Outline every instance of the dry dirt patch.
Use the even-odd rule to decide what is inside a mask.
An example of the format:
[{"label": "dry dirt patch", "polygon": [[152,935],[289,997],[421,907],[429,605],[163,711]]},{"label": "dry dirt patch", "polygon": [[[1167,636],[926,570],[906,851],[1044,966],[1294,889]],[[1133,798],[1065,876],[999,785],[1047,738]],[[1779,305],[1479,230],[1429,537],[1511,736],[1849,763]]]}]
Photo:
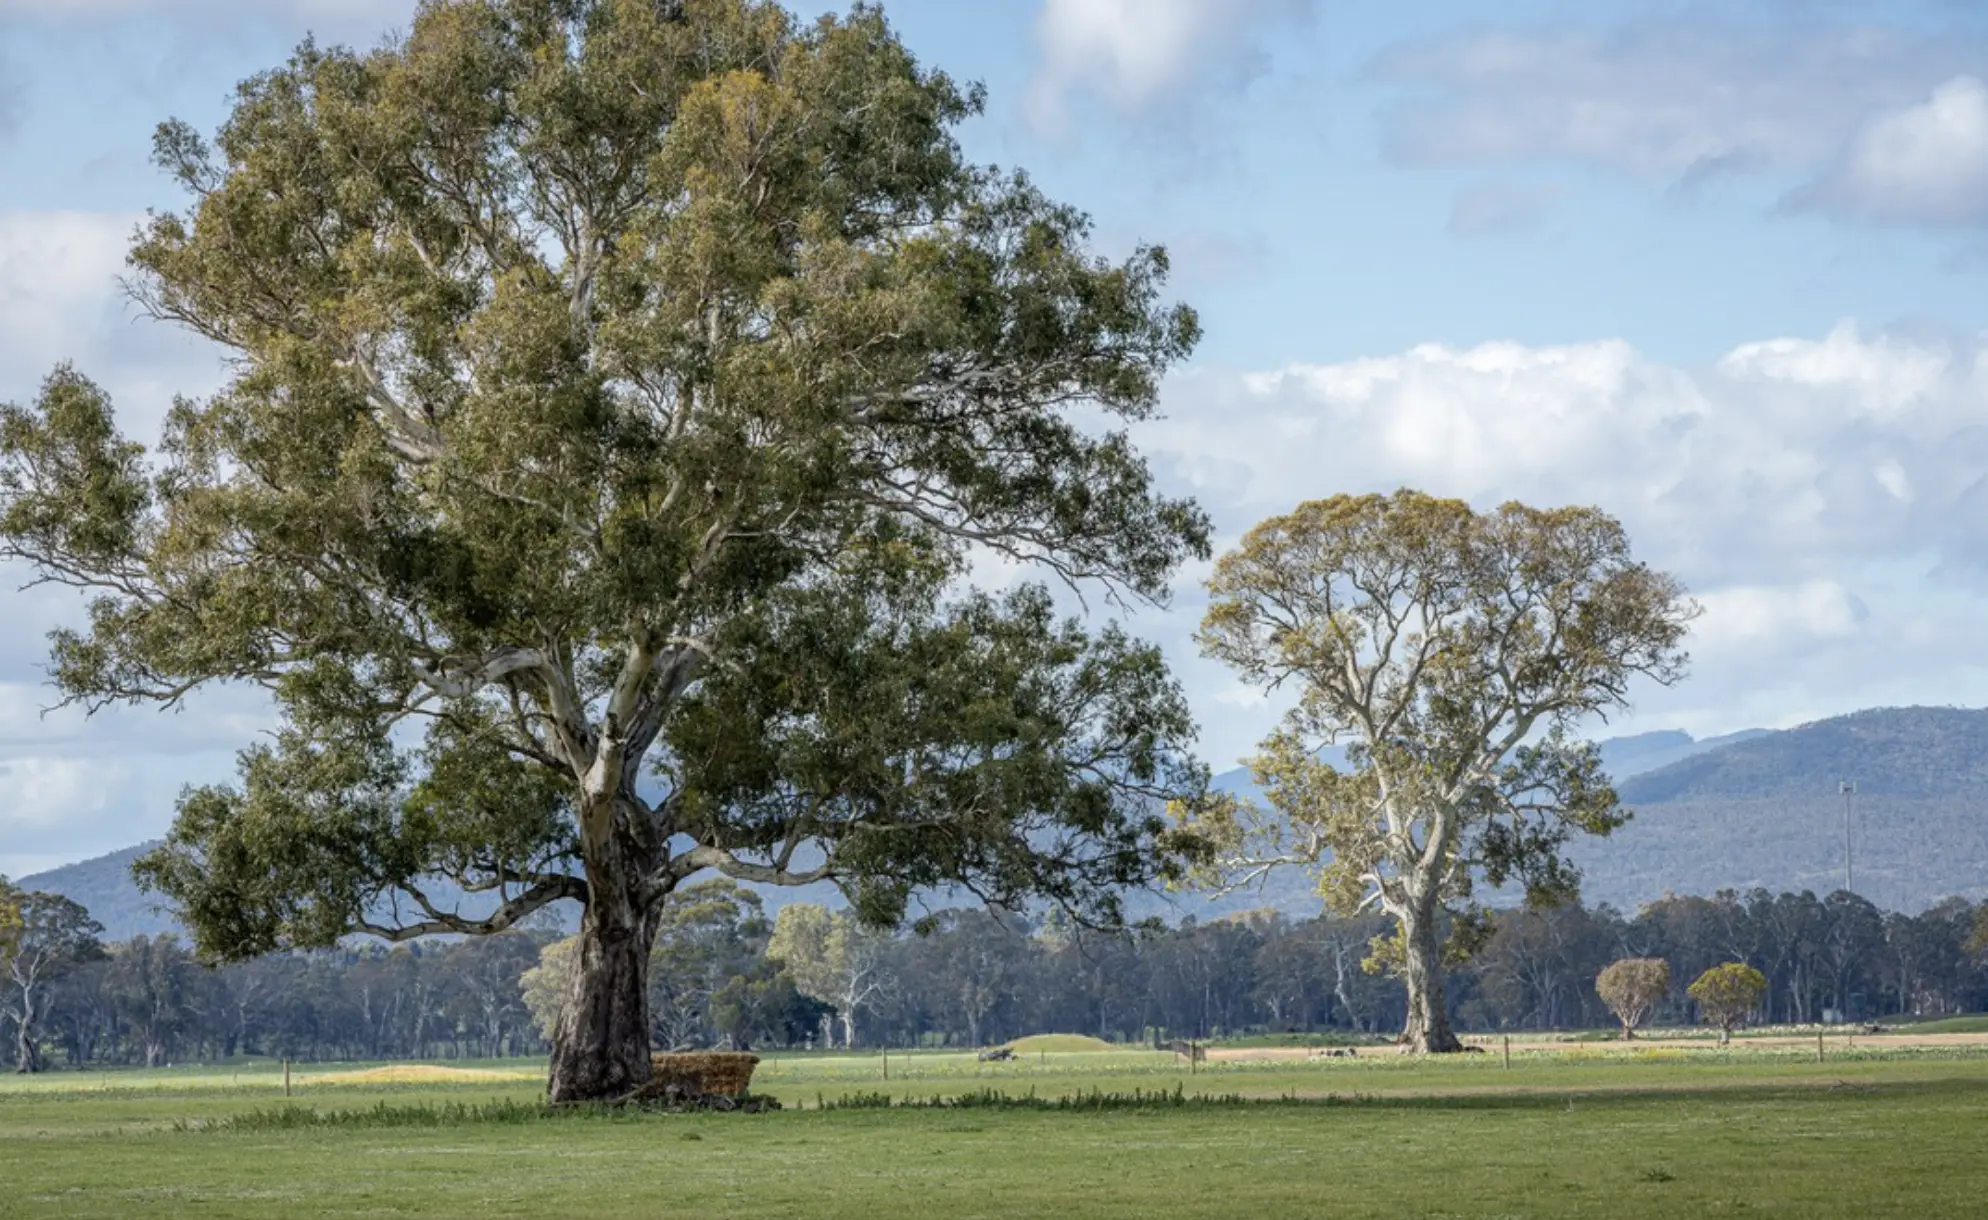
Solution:
[{"label": "dry dirt patch", "polygon": [[531,1078],[539,1073],[524,1070],[471,1069],[421,1064],[397,1064],[362,1070],[319,1073],[297,1077],[297,1083],[315,1085],[438,1084],[510,1082]]}]

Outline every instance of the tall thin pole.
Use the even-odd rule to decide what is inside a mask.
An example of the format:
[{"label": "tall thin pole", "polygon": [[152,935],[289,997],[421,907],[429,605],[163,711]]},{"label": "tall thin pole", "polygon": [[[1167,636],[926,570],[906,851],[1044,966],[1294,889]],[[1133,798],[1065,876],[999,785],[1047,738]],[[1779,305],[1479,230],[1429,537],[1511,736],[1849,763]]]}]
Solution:
[{"label": "tall thin pole", "polygon": [[1854,893],[1852,833],[1852,808],[1857,789],[1854,780],[1840,780],[1840,791],[1843,797],[1844,807],[1845,892]]}]

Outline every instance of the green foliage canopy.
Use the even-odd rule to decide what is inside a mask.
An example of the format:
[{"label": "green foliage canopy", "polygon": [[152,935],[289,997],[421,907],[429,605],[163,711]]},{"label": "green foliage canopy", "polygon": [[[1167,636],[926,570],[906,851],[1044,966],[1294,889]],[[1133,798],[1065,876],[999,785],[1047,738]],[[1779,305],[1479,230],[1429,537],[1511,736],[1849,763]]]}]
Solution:
[{"label": "green foliage canopy", "polygon": [[889,988],[890,981],[883,963],[885,944],[873,930],[863,928],[850,913],[831,911],[817,903],[794,903],[780,908],[766,952],[790,976],[800,994],[837,1010],[843,1026],[845,1046],[855,1046],[858,1012]]},{"label": "green foliage canopy", "polygon": [[1624,1039],[1630,1038],[1647,1015],[1668,993],[1671,981],[1671,969],[1668,962],[1660,958],[1639,957],[1619,959],[1602,970],[1597,977],[1595,986],[1598,996],[1620,1020]]},{"label": "green foliage canopy", "polygon": [[[959,589],[974,553],[1002,553],[1117,598],[1159,600],[1178,561],[1207,551],[1208,524],[1193,504],[1160,496],[1123,433],[1097,425],[1149,415],[1161,374],[1197,341],[1194,314],[1161,301],[1166,254],[1149,247],[1116,264],[1085,253],[1089,222],[1027,181],[964,161],[951,130],[980,109],[980,93],[917,65],[874,8],[805,25],[763,0],[427,0],[406,35],[364,54],[306,43],[286,65],[247,81],[212,143],[181,122],[160,128],[156,155],[193,203],[149,220],[130,255],[137,300],[228,351],[234,376],[213,398],[177,402],[155,452],[119,435],[105,394],[75,370],[57,370],[34,403],[0,410],[0,554],[90,596],[88,625],[53,637],[54,680],[69,701],[175,703],[207,684],[256,684],[282,715],[274,740],[243,750],[238,783],[193,791],[142,875],[177,901],[205,954],[232,957],[369,933],[499,932],[552,901],[572,898],[635,928],[682,882],[708,870],[763,882],[844,881],[867,919],[889,922],[917,887],[957,882],[1000,900],[1039,894],[1109,920],[1113,888],[1165,869],[1165,827],[1147,806],[1197,786],[1186,705],[1153,648],[1060,621],[1040,586],[996,598]],[[492,900],[477,916],[429,899],[422,881],[440,874]]]},{"label": "green foliage canopy", "polygon": [[22,914],[18,894],[4,876],[0,876],[0,969],[7,968],[18,949],[23,926]]},{"label": "green foliage canopy", "polygon": [[1706,1020],[1720,1027],[1723,1041],[1734,1026],[1759,1006],[1768,989],[1768,981],[1760,971],[1744,963],[1728,962],[1707,969],[1687,989],[1687,993],[1699,1006]]}]

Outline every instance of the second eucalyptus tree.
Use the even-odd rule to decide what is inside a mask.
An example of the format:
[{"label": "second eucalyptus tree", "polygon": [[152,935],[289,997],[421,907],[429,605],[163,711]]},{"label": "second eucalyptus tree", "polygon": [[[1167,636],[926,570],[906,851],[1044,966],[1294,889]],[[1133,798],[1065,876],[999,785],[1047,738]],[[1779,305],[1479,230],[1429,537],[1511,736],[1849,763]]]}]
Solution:
[{"label": "second eucalyptus tree", "polygon": [[13,1026],[15,1070],[23,1074],[42,1070],[41,1032],[51,993],[62,973],[102,954],[98,935],[104,930],[81,905],[59,894],[14,889],[0,878],[0,1014]]},{"label": "second eucalyptus tree", "polygon": [[[1513,502],[1481,515],[1463,503],[1405,490],[1390,496],[1334,496],[1259,523],[1216,565],[1200,639],[1204,650],[1254,685],[1295,695],[1293,709],[1251,763],[1268,807],[1222,797],[1191,808],[1193,823],[1219,843],[1216,872],[1230,886],[1285,864],[1314,868],[1326,903],[1346,914],[1375,906],[1393,918],[1397,934],[1378,944],[1373,964],[1400,971],[1409,997],[1403,1044],[1420,1051],[1457,1051],[1442,992],[1445,966],[1468,952],[1481,924],[1468,905],[1476,882],[1520,884],[1529,902],[1551,903],[1574,895],[1579,877],[1562,850],[1574,834],[1606,834],[1626,820],[1593,747],[1569,736],[1584,718],[1625,707],[1633,678],[1671,683],[1684,674],[1682,642],[1695,608],[1674,579],[1635,560],[1619,523],[1593,508],[1534,509]],[[1344,765],[1320,758],[1320,747],[1344,746]]]},{"label": "second eucalyptus tree", "polygon": [[[833,1008],[843,1028],[843,1046],[852,1050],[856,1045],[858,1013],[889,992],[891,980],[885,962],[885,938],[861,927],[847,912],[835,912],[815,903],[791,903],[779,910],[767,949],[768,956],[788,972],[800,994]],[[824,1046],[833,1045],[825,1028]]]},{"label": "second eucalyptus tree", "polygon": [[[574,990],[556,1038],[550,1094],[560,1100],[622,1096],[649,1072],[645,980],[660,902],[699,873],[777,885],[839,879],[871,922],[890,922],[917,888],[951,884],[1000,901],[1039,895],[1109,920],[1115,888],[1172,867],[1156,802],[1198,786],[1186,705],[1153,648],[1061,621],[1039,585],[997,598],[961,588],[975,555],[1000,554],[1125,601],[1161,600],[1178,561],[1207,552],[1207,521],[1191,503],[1160,496],[1116,421],[1150,414],[1161,374],[1196,342],[1194,314],[1162,300],[1166,256],[1150,247],[1114,263],[1087,252],[1088,222],[1017,175],[969,163],[953,135],[982,97],[916,62],[873,7],[804,25],[771,0],[426,0],[405,33],[364,54],[305,43],[286,64],[244,83],[216,139],[166,123],[156,153],[193,202],[146,223],[131,253],[133,293],[147,309],[225,348],[234,372],[213,397],[176,404],[152,453],[121,435],[97,386],[68,368],[0,421],[0,552],[91,596],[88,625],[53,638],[54,680],[78,703],[177,702],[206,684],[257,684],[274,694],[281,729],[243,752],[238,783],[192,791],[141,876],[173,898],[208,956],[237,957],[344,936],[498,932],[560,899],[584,906]],[[438,896],[435,876],[486,898],[476,909]]]}]

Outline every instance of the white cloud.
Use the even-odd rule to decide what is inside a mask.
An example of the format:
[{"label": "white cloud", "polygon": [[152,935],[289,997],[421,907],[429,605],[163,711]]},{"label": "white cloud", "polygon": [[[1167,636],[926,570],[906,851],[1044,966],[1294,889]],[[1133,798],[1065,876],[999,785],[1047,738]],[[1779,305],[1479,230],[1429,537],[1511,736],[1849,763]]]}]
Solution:
[{"label": "white cloud", "polygon": [[162,817],[145,817],[148,802],[131,762],[57,755],[0,762],[0,867],[22,872],[20,858],[59,851],[74,859],[129,845],[157,832],[170,813],[171,790],[163,793]]},{"label": "white cloud", "polygon": [[1124,115],[1158,108],[1182,87],[1211,78],[1249,76],[1260,64],[1263,56],[1256,39],[1264,27],[1298,18],[1308,11],[1312,0],[1045,0],[1034,29],[1040,58],[1025,101],[1031,120],[1044,130],[1060,129],[1074,96],[1087,95]]},{"label": "white cloud", "polygon": [[129,237],[138,215],[77,212],[0,213],[0,359],[32,352],[46,354],[76,340],[78,330],[94,321],[115,294]]},{"label": "white cloud", "polygon": [[1561,189],[1555,186],[1528,186],[1489,181],[1459,193],[1453,202],[1448,228],[1451,233],[1460,236],[1479,236],[1511,233],[1530,228],[1537,224]]},{"label": "white cloud", "polygon": [[81,816],[88,817],[102,812],[110,802],[113,790],[129,780],[129,769],[117,763],[71,758],[34,758],[0,763],[0,791],[4,791],[5,823],[15,832],[34,832],[52,829]]},{"label": "white cloud", "polygon": [[1923,99],[1930,85],[1981,59],[1979,42],[1885,30],[1806,25],[1648,22],[1602,30],[1481,31],[1402,46],[1382,56],[1371,69],[1378,80],[1407,88],[1408,96],[1385,117],[1385,132],[1392,155],[1411,164],[1575,161],[1689,186],[1718,175],[1746,169],[1808,170],[1832,156],[1874,108],[1899,106]]},{"label": "white cloud", "polygon": [[1785,586],[1740,585],[1708,591],[1699,598],[1704,613],[1693,629],[1693,646],[1702,661],[1707,655],[1726,662],[1769,647],[1779,652],[1791,638],[1804,642],[1850,636],[1869,615],[1868,609],[1850,589],[1835,580],[1813,580]]},{"label": "white cloud", "polygon": [[1233,680],[1211,693],[1211,700],[1218,705],[1247,709],[1261,708],[1271,702],[1270,696],[1260,687]]},{"label": "white cloud", "polygon": [[123,759],[53,753],[36,757],[0,761],[0,872],[13,876],[126,847],[162,835],[169,825],[182,786],[226,780],[233,771],[232,753],[167,756],[137,754]]},{"label": "white cloud", "polygon": [[1971,228],[1988,222],[1988,89],[1978,77],[1962,74],[1937,87],[1926,101],[1877,116],[1866,124],[1849,143],[1839,162],[1818,180],[1789,199],[1791,210],[1811,210],[1868,223]]},{"label": "white cloud", "polygon": [[1779,339],[1738,346],[1709,370],[1684,370],[1649,361],[1621,340],[1542,348],[1494,342],[1463,350],[1428,344],[1397,355],[1230,377],[1205,372],[1174,383],[1171,419],[1153,426],[1148,438],[1188,486],[1241,514],[1260,515],[1309,496],[1410,484],[1480,502],[1511,496],[1533,501],[1598,503],[1623,518],[1662,561],[1722,582],[1762,568],[1803,579],[1850,554],[1875,557],[1922,549],[1988,555],[1988,520],[1960,511],[1983,471],[1983,345],[1868,337],[1846,324],[1820,339]]},{"label": "white cloud", "polygon": [[1934,398],[1947,386],[1954,353],[1942,346],[1928,346],[1880,337],[1865,340],[1852,325],[1844,324],[1819,341],[1785,338],[1739,345],[1719,362],[1720,371],[1737,380],[1792,386],[1801,390],[1847,395],[1853,407],[1880,416],[1893,416]]},{"label": "white cloud", "polygon": [[1900,463],[1895,460],[1886,460],[1873,467],[1872,473],[1881,486],[1898,500],[1908,502],[1913,498],[1910,478]]},{"label": "white cloud", "polygon": [[1298,365],[1241,378],[1239,386],[1211,387],[1227,399],[1216,428],[1184,413],[1163,427],[1183,430],[1155,438],[1161,448],[1179,451],[1182,471],[1201,491],[1222,494],[1242,475],[1248,499],[1257,505],[1405,481],[1478,499],[1529,484],[1534,495],[1567,498],[1599,475],[1620,483],[1624,463],[1633,464],[1670,433],[1687,428],[1708,409],[1689,383],[1643,362],[1626,342],[1603,342],[1542,349],[1497,342],[1461,350],[1426,344],[1397,356],[1361,359],[1333,365]]},{"label": "white cloud", "polygon": [[32,759],[56,752],[72,756],[185,755],[237,750],[274,725],[270,698],[254,688],[221,688],[201,692],[178,709],[165,709],[149,705],[108,707],[89,717],[80,707],[54,708],[59,696],[54,688],[39,680],[0,681],[0,765],[11,759]]},{"label": "white cloud", "polygon": [[150,441],[174,394],[200,394],[217,387],[223,372],[217,349],[181,330],[141,318],[122,292],[118,281],[138,213],[46,212],[0,212],[0,402],[30,399],[57,363],[70,362],[111,391],[126,429]]},{"label": "white cloud", "polygon": [[[1411,486],[1489,506],[1511,497],[1541,505],[1595,504],[1622,519],[1640,556],[1683,577],[1707,610],[1694,631],[1694,676],[1679,690],[1638,694],[1640,725],[1714,732],[1888,702],[1988,702],[1988,636],[1979,630],[1988,547],[1988,341],[1867,335],[1847,324],[1819,338],[1780,338],[1738,346],[1706,369],[1682,369],[1650,360],[1621,340],[1543,347],[1496,342],[1463,349],[1427,344],[1395,355],[1237,375],[1203,369],[1169,383],[1166,419],[1142,427],[1138,438],[1166,479],[1196,495],[1219,522],[1226,546],[1247,525],[1306,499]],[[1228,675],[1195,660],[1189,636],[1199,590],[1184,590],[1177,618],[1161,628],[1199,707],[1223,710],[1208,726],[1210,758],[1241,754],[1277,711],[1237,705]]]}]

